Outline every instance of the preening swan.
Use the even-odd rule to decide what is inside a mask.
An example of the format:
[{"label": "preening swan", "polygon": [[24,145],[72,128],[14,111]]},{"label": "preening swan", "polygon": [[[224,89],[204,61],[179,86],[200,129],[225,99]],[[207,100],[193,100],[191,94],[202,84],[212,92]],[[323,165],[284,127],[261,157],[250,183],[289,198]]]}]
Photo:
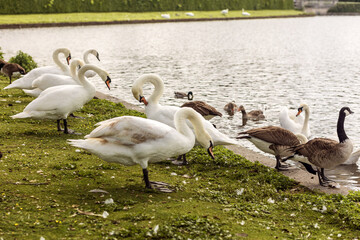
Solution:
[{"label": "preening swan", "polygon": [[[296,146],[302,143],[306,143],[307,139],[304,135],[300,134],[295,135],[291,132],[287,130],[280,127],[272,126],[266,126],[268,127],[257,128],[246,131],[239,133],[240,136],[236,138],[241,139],[246,139],[253,143],[257,148],[266,153],[274,155],[276,159],[276,164],[275,168],[278,170],[288,170],[288,165],[282,165],[281,162],[282,158],[287,158],[293,155],[293,151],[289,150],[290,147]],[[311,174],[316,174],[316,171],[312,169],[311,165],[306,162],[305,163],[300,161]]]},{"label": "preening swan", "polygon": [[[71,145],[87,150],[108,162],[114,162],[129,166],[139,164],[143,170],[143,174],[146,188],[152,188],[148,175],[148,163],[152,163],[165,160],[169,157],[184,154],[191,150],[195,142],[195,136],[186,123],[186,119],[190,121],[194,128],[197,141],[206,149],[211,157],[214,158],[212,151],[213,143],[211,138],[204,128],[201,115],[189,108],[181,108],[176,113],[174,119],[175,125],[175,129],[157,121],[138,117],[128,116],[118,117],[98,123],[98,127],[92,131],[89,135],[85,136],[86,140],[68,140]],[[159,190],[169,190],[160,188]]]},{"label": "preening swan", "polygon": [[32,70],[22,77],[15,81],[11,84],[4,88],[5,89],[15,88],[20,89],[33,89],[32,84],[33,80],[34,80],[43,74],[48,73],[58,74],[63,75],[70,75],[69,68],[69,67],[61,62],[59,58],[59,54],[62,53],[66,58],[67,63],[68,65],[71,58],[71,54],[69,49],[65,48],[59,48],[54,51],[52,57],[57,66],[49,66],[39,67]]},{"label": "preening swan", "polygon": [[84,77],[85,72],[89,70],[93,70],[100,76],[110,90],[110,85],[111,80],[107,72],[94,65],[89,64],[84,66],[79,70],[78,75],[81,85],[64,85],[52,87],[45,90],[36,99],[29,103],[21,113],[11,116],[13,118],[53,119],[57,121],[57,126],[59,131],[61,130],[60,125],[60,120],[62,119],[64,123],[64,133],[69,133],[66,120],[68,115],[79,109],[94,97],[96,91],[95,86]]},{"label": "preening swan", "polygon": [[[145,113],[147,118],[155,120],[163,123],[171,127],[175,127],[174,122],[174,118],[175,112],[180,108],[173,106],[163,106],[159,104],[159,100],[163,94],[164,89],[164,85],[162,79],[158,75],[152,74],[144,74],[137,79],[134,83],[132,89],[133,96],[139,101],[145,103]],[[203,123],[206,130],[210,135],[213,140],[214,145],[236,145],[237,142],[223,134],[218,130],[208,121],[202,118]],[[150,97],[149,97],[147,101],[143,95],[143,91],[142,86],[146,83],[150,83],[154,85],[154,90]]]},{"label": "preening swan", "polygon": [[[37,78],[33,81],[32,86],[34,89],[29,90],[27,89],[23,89],[24,92],[29,95],[34,97],[38,97],[39,96],[41,92],[50,87],[52,87],[62,85],[77,85],[81,84],[78,79],[77,72],[78,68],[80,68],[85,65],[83,61],[80,59],[76,58],[71,61],[70,66],[70,70],[71,76],[53,74],[47,73],[49,74],[44,74]],[[90,70],[85,73],[86,76],[86,73],[90,71]]]},{"label": "preening swan", "polygon": [[343,107],[339,112],[339,116],[337,124],[337,131],[339,142],[331,139],[325,138],[316,138],[309,141],[307,143],[296,146],[291,149],[295,153],[291,160],[306,162],[315,166],[316,166],[320,185],[322,186],[337,187],[337,185],[331,180],[326,177],[324,173],[324,168],[333,168],[347,161],[351,155],[353,150],[353,144],[347,136],[344,129],[344,122],[346,116],[353,113],[348,107]]},{"label": "preening swan", "polygon": [[202,101],[193,101],[185,103],[180,107],[188,107],[192,108],[199,113],[207,120],[209,120],[216,116],[222,117],[222,114],[213,107],[210,105]]},{"label": "preening swan", "polygon": [[[307,137],[308,138],[311,136],[309,122],[310,110],[307,104],[301,104],[298,109],[298,113],[295,115],[291,114],[286,107],[283,107],[280,112],[279,117],[280,126],[294,133],[301,133]],[[305,119],[302,121],[299,117],[299,116],[304,110],[305,112]]]},{"label": "preening swan", "polygon": [[[97,50],[93,49],[88,49],[90,50],[85,51],[83,55],[84,62],[87,64],[90,64],[89,58],[88,60],[89,54],[95,55],[94,56],[98,59],[96,60],[100,61],[99,54]],[[92,77],[93,77],[97,74],[93,71],[88,71],[85,73],[85,77],[89,78]]]}]

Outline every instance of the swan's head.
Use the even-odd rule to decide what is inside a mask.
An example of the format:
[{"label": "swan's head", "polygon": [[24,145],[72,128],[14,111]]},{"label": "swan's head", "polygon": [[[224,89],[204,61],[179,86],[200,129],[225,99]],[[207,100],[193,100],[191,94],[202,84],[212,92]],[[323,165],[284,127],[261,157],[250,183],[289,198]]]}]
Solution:
[{"label": "swan's head", "polygon": [[80,69],[81,69],[81,67],[85,65],[84,61],[82,61],[82,60],[78,58],[74,58],[71,62],[70,64],[70,68],[73,67]]},{"label": "swan's head", "polygon": [[93,49],[92,49],[88,51],[90,52],[88,53],[90,53],[95,56],[98,60],[99,61],[100,61],[99,54],[97,50]]},{"label": "swan's head", "polygon": [[109,76],[108,75],[105,81],[105,83],[109,90],[110,90],[110,86],[111,80]]},{"label": "swan's head", "polygon": [[298,109],[298,114],[297,112],[296,117],[300,115],[303,111],[305,111],[309,112],[309,108],[307,104],[300,104],[300,107]]},{"label": "swan's head", "polygon": [[189,91],[187,95],[188,99],[189,100],[193,100],[193,95],[192,91]]},{"label": "swan's head", "polygon": [[295,134],[295,135],[299,141],[301,143],[299,144],[304,144],[308,142],[308,140],[306,136],[300,133],[299,133]]},{"label": "swan's head", "polygon": [[60,49],[63,54],[65,55],[68,66],[70,63],[71,57],[71,53],[69,49],[65,48],[61,49]]},{"label": "swan's head", "polygon": [[137,99],[140,103],[144,103],[146,106],[148,103],[143,94],[143,90],[142,87],[136,85],[138,84],[135,83],[132,88],[132,92],[135,99]]},{"label": "swan's head", "polygon": [[347,116],[354,113],[355,112],[351,111],[349,107],[345,107],[341,108],[341,109],[339,113],[340,115],[345,114],[345,116]]}]

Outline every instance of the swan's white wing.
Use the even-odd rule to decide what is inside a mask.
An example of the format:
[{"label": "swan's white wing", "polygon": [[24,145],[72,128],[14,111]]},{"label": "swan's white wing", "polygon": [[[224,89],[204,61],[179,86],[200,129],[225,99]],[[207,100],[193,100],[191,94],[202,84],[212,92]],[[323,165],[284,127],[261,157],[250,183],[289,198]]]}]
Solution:
[{"label": "swan's white wing", "polygon": [[44,74],[48,73],[59,74],[59,75],[70,74],[69,72],[66,73],[56,66],[43,66],[45,67],[40,67],[32,70],[25,75],[3,89],[17,88],[20,89],[33,89],[32,84],[33,80],[34,80]]},{"label": "swan's white wing", "polygon": [[347,161],[346,161],[342,164],[348,165],[352,164],[356,164],[358,162],[360,155],[360,150],[356,150],[358,151],[352,153]]},{"label": "swan's white wing", "polygon": [[99,126],[95,129],[88,135],[84,138],[100,138],[123,145],[128,146],[135,145],[148,142],[157,141],[163,139],[169,135],[178,135],[179,133],[174,129],[166,125],[159,122],[147,119],[137,117],[129,116],[124,116],[111,119],[98,123]]},{"label": "swan's white wing", "polygon": [[76,85],[77,83],[72,77],[64,75],[52,74],[44,74],[34,80],[32,84],[32,87],[42,89],[40,90],[44,90],[50,87],[62,85]]},{"label": "swan's white wing", "polygon": [[163,106],[159,105],[155,106],[151,106],[149,103],[150,106],[147,106],[145,110],[148,120],[149,119],[155,120],[165,124],[174,128],[175,128],[174,120],[174,116],[177,111],[177,110],[181,109],[179,107],[171,106]]}]

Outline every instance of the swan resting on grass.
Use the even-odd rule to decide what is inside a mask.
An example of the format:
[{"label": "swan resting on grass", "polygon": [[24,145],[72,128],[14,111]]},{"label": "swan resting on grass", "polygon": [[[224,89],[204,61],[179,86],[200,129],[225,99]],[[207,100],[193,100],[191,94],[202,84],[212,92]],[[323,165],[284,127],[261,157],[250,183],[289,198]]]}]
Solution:
[{"label": "swan resting on grass", "polygon": [[[131,116],[124,116],[106,120],[96,124],[98,127],[92,131],[89,135],[86,135],[84,140],[71,139],[67,141],[73,146],[84,149],[96,155],[107,162],[119,163],[128,166],[139,164],[143,170],[143,175],[145,182],[145,187],[149,189],[153,188],[148,176],[148,163],[152,163],[164,160],[171,157],[187,153],[192,149],[195,143],[195,137],[192,131],[187,124],[185,120],[189,120],[193,126],[197,141],[207,150],[209,155],[214,159],[212,150],[213,144],[211,137],[204,128],[201,114],[190,108],[181,108],[176,113],[174,118],[175,128],[154,120]],[[155,182],[154,187],[163,192],[171,192],[171,190],[166,188],[166,183]]]}]

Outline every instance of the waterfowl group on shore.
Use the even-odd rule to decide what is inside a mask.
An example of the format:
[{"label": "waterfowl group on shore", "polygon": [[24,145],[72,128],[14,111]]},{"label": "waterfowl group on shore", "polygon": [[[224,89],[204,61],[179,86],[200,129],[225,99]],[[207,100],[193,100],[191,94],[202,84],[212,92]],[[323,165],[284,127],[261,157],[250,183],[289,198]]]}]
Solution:
[{"label": "waterfowl group on shore", "polygon": [[[225,135],[209,121],[215,117],[222,117],[222,113],[215,108],[203,101],[189,101],[180,106],[160,105],[160,100],[164,92],[164,83],[161,77],[155,74],[144,74],[137,78],[132,85],[131,90],[134,97],[138,102],[143,103],[147,119],[129,116],[118,117],[103,121],[98,123],[96,128],[82,140],[76,139],[69,139],[69,144],[93,153],[106,161],[129,165],[139,164],[142,169],[146,188],[155,188],[165,192],[172,191],[167,188],[167,184],[160,182],[150,182],[148,174],[148,163],[152,163],[172,157],[178,157],[183,160],[180,164],[188,164],[185,155],[196,145],[200,145],[206,149],[211,158],[214,158],[213,147],[217,145],[236,145],[243,139],[247,139],[263,152],[274,155],[276,160],[275,169],[282,171],[290,169],[285,162],[291,160],[300,162],[310,174],[317,174],[320,186],[337,187],[335,183],[325,176],[324,169],[335,167],[346,162],[355,162],[359,157],[360,153],[353,153],[353,146],[346,134],[344,128],[345,117],[353,113],[347,106],[340,109],[337,127],[339,141],[323,138],[316,138],[308,140],[311,136],[309,122],[310,110],[308,105],[304,104],[299,105],[297,113],[292,113],[286,108],[281,109],[279,116],[280,126],[269,126],[244,130],[239,133],[238,141]],[[14,118],[52,119],[57,121],[57,130],[69,134],[74,132],[68,128],[67,117],[79,109],[93,98],[95,94],[95,86],[87,78],[98,74],[110,90],[111,79],[106,71],[88,62],[88,55],[92,54],[100,61],[98,52],[92,48],[84,53],[84,61],[80,59],[71,59],[70,49],[60,48],[53,52],[53,60],[57,66],[51,66],[36,68],[9,85],[5,89],[17,88],[22,90],[26,93],[37,98],[28,104],[22,112],[10,117]],[[223,110],[232,116],[237,112],[241,112],[243,121],[251,120],[256,121],[264,120],[265,116],[262,110],[246,111],[243,105],[237,106],[234,101],[226,104]],[[174,92],[176,98],[185,98],[193,100],[193,91],[186,92]],[[153,85],[154,89],[150,96],[145,96],[143,92],[143,86],[148,83]],[[60,55],[64,55],[67,65],[60,60]],[[7,64],[0,61],[0,65],[3,69]],[[64,130],[60,128],[63,120]]]}]

